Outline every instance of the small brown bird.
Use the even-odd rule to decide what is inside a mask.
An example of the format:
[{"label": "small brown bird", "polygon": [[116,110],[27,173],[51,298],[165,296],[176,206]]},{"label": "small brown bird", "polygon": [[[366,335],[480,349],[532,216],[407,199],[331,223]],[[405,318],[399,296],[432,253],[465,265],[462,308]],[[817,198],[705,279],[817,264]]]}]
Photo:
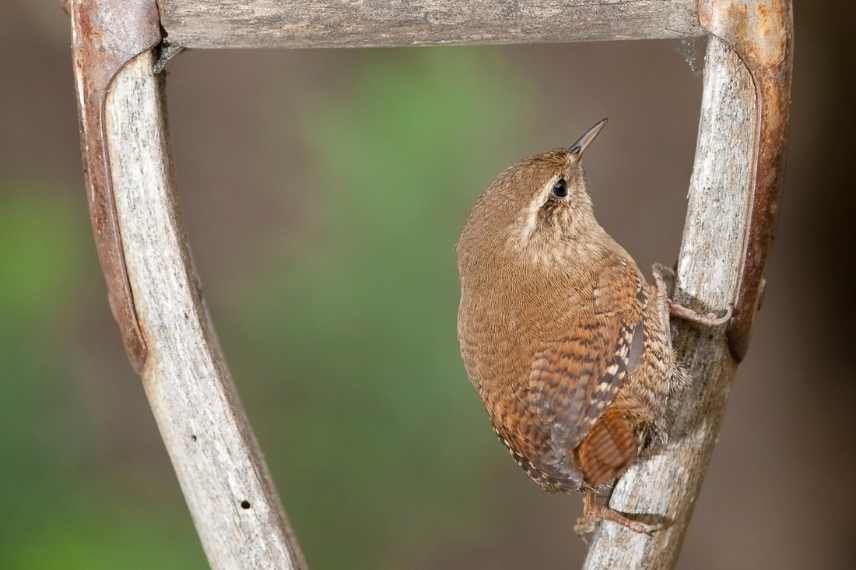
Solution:
[{"label": "small brown bird", "polygon": [[720,325],[729,318],[700,315],[669,300],[661,266],[654,266],[654,285],[649,285],[632,258],[599,224],[594,215],[581,161],[584,152],[605,125],[604,118],[568,148],[536,155],[501,172],[476,201],[457,244],[461,292],[458,320],[459,345],[468,376],[482,398],[496,433],[531,479],[548,492],[584,491],[584,512],[576,526],[578,533],[590,532],[598,520],[607,519],[644,533],[658,528],[608,508],[601,497],[643,451],[667,440],[667,402],[686,382],[676,362],[671,343],[669,315],[675,315],[708,325]]}]

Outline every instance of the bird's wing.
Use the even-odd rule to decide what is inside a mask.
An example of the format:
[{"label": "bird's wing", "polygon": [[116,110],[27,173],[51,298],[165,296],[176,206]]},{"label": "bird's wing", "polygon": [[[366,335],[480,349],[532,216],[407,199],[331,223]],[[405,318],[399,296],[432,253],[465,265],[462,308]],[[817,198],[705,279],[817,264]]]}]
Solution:
[{"label": "bird's wing", "polygon": [[575,329],[562,338],[551,343],[537,354],[531,366],[528,387],[531,397],[537,395],[544,412],[553,417],[559,431],[564,431],[561,438],[567,449],[573,449],[579,444],[605,409],[614,399],[628,371],[631,347],[635,335],[639,333],[639,323],[627,322],[614,315],[604,316],[587,316],[575,322]]},{"label": "bird's wing", "polygon": [[[522,425],[539,426],[515,443],[538,471],[549,475],[551,479],[562,479],[562,475],[579,480],[579,474],[568,473],[569,454],[581,443],[613,400],[627,375],[639,361],[643,341],[642,310],[646,302],[644,282],[637,269],[623,264],[617,264],[601,273],[588,310],[578,311],[557,338],[545,340],[538,348],[530,368],[528,382],[520,384],[515,398]],[[627,455],[635,452],[635,443],[633,449],[601,450],[604,455]],[[603,444],[618,444],[624,441],[611,442],[607,437]]]}]

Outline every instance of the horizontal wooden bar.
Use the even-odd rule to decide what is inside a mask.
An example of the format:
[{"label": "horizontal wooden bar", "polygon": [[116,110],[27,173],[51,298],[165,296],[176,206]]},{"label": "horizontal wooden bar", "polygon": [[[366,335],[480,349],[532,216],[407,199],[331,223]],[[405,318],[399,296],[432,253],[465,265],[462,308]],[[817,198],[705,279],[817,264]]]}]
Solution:
[{"label": "horizontal wooden bar", "polygon": [[705,33],[699,24],[696,0],[497,0],[365,0],[361,1],[325,0],[158,0],[163,25],[170,43],[190,48],[281,48],[374,47],[455,44],[511,44],[633,39],[681,38],[700,36]]}]

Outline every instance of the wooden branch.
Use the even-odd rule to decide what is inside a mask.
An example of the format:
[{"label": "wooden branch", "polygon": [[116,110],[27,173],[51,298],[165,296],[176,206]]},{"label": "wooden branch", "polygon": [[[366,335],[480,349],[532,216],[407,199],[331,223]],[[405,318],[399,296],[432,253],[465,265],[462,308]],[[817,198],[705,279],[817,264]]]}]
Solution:
[{"label": "wooden branch", "polygon": [[96,249],[106,284],[109,303],[120,332],[130,363],[136,372],[141,372],[146,359],[147,349],[138,321],[128,280],[116,216],[109,162],[104,139],[104,102],[113,76],[133,57],[158,45],[161,41],[157,7],[152,0],[69,0],[67,7],[71,18],[73,64],[79,112],[82,155],[89,208]]},{"label": "wooden branch", "polygon": [[[788,120],[792,31],[790,0],[537,0],[530,4],[509,0],[460,3],[451,0],[369,1],[299,0],[286,5],[278,0],[157,0],[168,47],[352,47],[482,43],[520,43],[691,37],[710,32],[699,138],[674,295],[683,303],[718,312],[736,304],[736,315],[726,335],[675,322],[675,345],[692,381],[675,408],[671,443],[655,456],[631,468],[617,484],[610,506],[621,511],[660,515],[674,522],[669,529],[647,537],[607,522],[597,530],[585,568],[670,568],[674,565],[716,440],[737,358],[745,354],[753,317],[763,288],[762,274],[775,223]],[[75,61],[94,225],[113,307],[133,364],[142,371],[147,394],[211,565],[216,568],[302,568],[306,567],[232,383],[204,304],[176,213],[161,96],[153,70],[153,54],[148,51],[124,64],[160,36],[152,0],[133,0],[135,20],[122,19],[122,0],[74,0]],[[99,106],[112,80],[106,104]]]},{"label": "wooden branch", "polygon": [[162,23],[169,43],[191,48],[351,47],[398,46],[438,44],[493,44],[694,37],[705,34],[699,24],[696,0],[539,0],[532,2],[513,0],[409,0],[368,0],[357,2],[338,0],[298,0],[287,2],[280,0],[158,0]]},{"label": "wooden branch", "polygon": [[[702,106],[695,161],[690,187],[687,217],[677,269],[677,299],[684,304],[713,311],[725,311],[735,300],[742,270],[745,226],[749,217],[753,150],[756,131],[755,92],[749,71],[735,52],[718,38],[711,37],[707,49]],[[736,370],[723,331],[713,333],[674,319],[671,324],[677,331],[676,345],[680,361],[686,364],[692,383],[678,404],[672,441],[663,452],[634,466],[621,478],[612,495],[610,506],[624,512],[660,514],[674,521],[671,527],[650,536],[633,532],[609,522],[603,523],[595,535],[584,566],[588,570],[611,568],[622,569],[666,569],[674,566],[717,438],[728,392]]]},{"label": "wooden branch", "polygon": [[214,568],[305,569],[302,555],[295,540],[233,384],[206,309],[176,208],[161,93],[153,69],[153,53],[148,50],[125,65],[114,79],[105,105],[106,136],[118,224],[136,312],[148,350],[142,375],[145,390],[210,564]]},{"label": "wooden branch", "polygon": [[736,361],[745,355],[753,321],[763,290],[763,272],[775,229],[789,120],[793,26],[791,0],[699,0],[700,23],[710,32],[700,126],[685,229],[677,269],[676,299],[683,304],[698,304],[704,310],[735,309],[726,335],[709,333],[682,323],[675,323],[678,334],[675,343],[680,360],[688,367],[691,385],[674,405],[675,418],[671,442],[664,451],[630,469],[616,486],[610,502],[613,508],[629,512],[658,514],[673,522],[671,527],[652,536],[636,534],[607,522],[597,531],[584,568],[673,568],[718,435],[728,393],[736,368]]}]

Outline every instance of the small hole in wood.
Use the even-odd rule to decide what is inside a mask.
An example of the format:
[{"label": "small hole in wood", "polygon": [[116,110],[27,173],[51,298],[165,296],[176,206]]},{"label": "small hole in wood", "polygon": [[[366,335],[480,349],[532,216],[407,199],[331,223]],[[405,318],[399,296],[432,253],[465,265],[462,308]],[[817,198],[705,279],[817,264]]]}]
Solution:
[{"label": "small hole in wood", "polygon": [[197,440],[198,439],[196,435],[191,435],[191,437],[192,441],[196,442]]},{"label": "small hole in wood", "polygon": [[251,508],[251,505],[249,501],[245,500],[242,500],[240,504],[242,509],[244,509],[246,510]]}]

